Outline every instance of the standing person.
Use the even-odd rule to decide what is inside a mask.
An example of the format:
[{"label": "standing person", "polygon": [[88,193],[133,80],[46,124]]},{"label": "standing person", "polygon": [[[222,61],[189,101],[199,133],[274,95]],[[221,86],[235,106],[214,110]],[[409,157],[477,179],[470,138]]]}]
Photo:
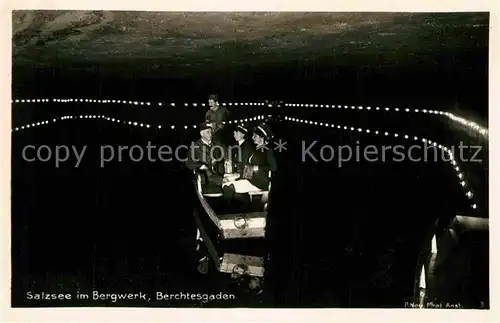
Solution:
[{"label": "standing person", "polygon": [[188,152],[186,164],[189,169],[199,171],[202,175],[202,187],[203,193],[220,193],[224,171],[222,162],[224,153],[223,149],[220,143],[213,139],[212,128],[207,123],[203,123],[199,126],[200,134],[200,138],[192,144]]},{"label": "standing person", "polygon": [[215,137],[220,141],[223,132],[224,126],[223,122],[227,120],[229,116],[229,111],[224,107],[219,105],[218,98],[217,94],[211,94],[208,99],[209,109],[205,115],[205,119],[207,123],[211,124]]}]

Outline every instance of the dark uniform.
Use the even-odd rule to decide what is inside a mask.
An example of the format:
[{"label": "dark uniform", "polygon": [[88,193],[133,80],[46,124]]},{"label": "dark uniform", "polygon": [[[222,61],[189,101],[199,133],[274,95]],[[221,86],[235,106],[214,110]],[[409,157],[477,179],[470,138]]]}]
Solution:
[{"label": "dark uniform", "polygon": [[[241,177],[243,176],[244,166],[249,163],[249,159],[252,154],[255,150],[255,147],[246,137],[242,142],[240,142],[236,145],[230,147],[231,159],[233,167],[233,173],[239,173]],[[246,135],[248,131],[243,125],[238,125],[235,131],[238,131],[243,134]]]},{"label": "dark uniform", "polygon": [[206,112],[205,117],[205,121],[212,124],[213,126],[214,134],[216,137],[216,139],[220,141],[223,137],[223,130],[224,126],[223,122],[227,120],[229,115],[229,111],[224,107],[223,106],[219,106],[217,110],[214,110],[210,109]]},{"label": "dark uniform", "polygon": [[233,173],[239,173],[243,177],[244,166],[249,163],[249,159],[252,154],[255,150],[254,145],[249,142],[247,138],[237,145],[233,146],[231,150],[232,156],[231,156],[233,164]]},{"label": "dark uniform", "polygon": [[[249,182],[253,185],[262,190],[267,190],[269,185],[269,171],[273,172],[277,170],[277,165],[275,157],[273,152],[271,148],[267,148],[263,147],[256,147],[256,149],[249,159],[249,165],[258,166],[258,170],[253,172],[251,178],[249,178]],[[261,125],[256,127],[254,133],[261,137],[265,138],[266,142],[270,140],[272,136],[271,131],[265,123]]]},{"label": "dark uniform", "polygon": [[[217,193],[221,192],[222,179],[224,173],[223,156],[224,152],[221,144],[214,140],[209,144],[205,143],[202,139],[199,139],[193,143],[188,152],[188,156],[186,162],[187,167],[192,170],[198,170],[202,176],[202,188],[204,193]],[[208,169],[200,169],[204,164]],[[205,129],[209,128],[207,125]]]},{"label": "dark uniform", "polygon": [[249,159],[249,164],[254,166],[258,166],[258,170],[253,172],[252,176],[249,180],[250,183],[255,186],[262,190],[267,190],[269,186],[269,171],[273,172],[277,170],[277,164],[272,150],[266,150],[256,149]]},{"label": "dark uniform", "polygon": [[[253,185],[262,190],[268,190],[269,186],[269,171],[276,171],[277,167],[273,152],[271,150],[259,149],[259,147],[255,148],[254,149],[252,144],[252,150],[248,159],[241,163],[239,167],[242,173],[241,180],[248,180]],[[247,212],[251,203],[248,193],[236,193],[234,185],[229,185],[224,187],[223,192],[225,198],[229,200],[233,199],[241,201],[239,208],[237,210],[240,212]],[[268,140],[270,139],[270,130],[262,130],[262,127],[258,127],[254,133],[256,133]],[[253,166],[258,166],[256,171]],[[245,166],[250,166],[246,169],[245,171]]]}]

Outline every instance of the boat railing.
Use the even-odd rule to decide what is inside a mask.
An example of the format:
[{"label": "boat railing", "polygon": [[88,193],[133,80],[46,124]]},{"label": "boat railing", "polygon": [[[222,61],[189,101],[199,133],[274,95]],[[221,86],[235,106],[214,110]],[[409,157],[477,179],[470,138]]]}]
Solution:
[{"label": "boat railing", "polygon": [[[269,191],[271,187],[271,180],[269,181],[268,190],[262,190],[250,192],[250,200],[252,201],[254,196],[261,195],[260,201],[259,202],[263,204],[263,210],[257,211],[250,211],[245,213],[227,214],[217,214],[206,198],[208,196],[217,198],[221,195],[217,194],[205,194],[203,190],[201,174],[195,170],[193,172],[196,179],[196,189],[199,200],[203,208],[210,219],[217,227],[220,232],[220,237],[225,240],[229,239],[248,238],[261,238],[265,237],[266,217]],[[272,173],[270,170],[268,174],[270,180]]]},{"label": "boat railing", "polygon": [[[196,179],[196,185],[197,189],[196,189],[199,200],[212,222],[216,225],[218,229],[222,231],[224,229],[223,228],[220,221],[212,208],[208,203],[204,197],[204,196],[208,196],[210,194],[204,194],[202,189],[201,180],[201,174],[199,174],[195,169],[194,171],[194,175]],[[222,196],[222,193],[216,193],[216,197]]]}]

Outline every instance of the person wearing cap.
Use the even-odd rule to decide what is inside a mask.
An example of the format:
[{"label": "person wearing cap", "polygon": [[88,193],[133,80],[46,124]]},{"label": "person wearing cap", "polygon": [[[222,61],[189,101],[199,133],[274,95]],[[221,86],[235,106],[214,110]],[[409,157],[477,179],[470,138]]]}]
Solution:
[{"label": "person wearing cap", "polygon": [[199,125],[200,138],[192,144],[188,152],[186,164],[189,169],[199,171],[202,175],[202,188],[204,193],[220,193],[224,171],[223,163],[224,155],[224,148],[219,142],[213,139],[213,131],[210,125],[206,122]]},{"label": "person wearing cap", "polygon": [[219,106],[218,97],[216,94],[211,94],[208,99],[209,109],[205,115],[205,121],[211,125],[216,136],[220,136],[224,127],[223,123],[227,120],[229,115],[229,111],[224,107]]},{"label": "person wearing cap", "polygon": [[[254,145],[247,139],[248,130],[245,125],[240,124],[236,126],[233,132],[234,139],[238,144],[230,147],[229,148],[228,155],[229,159],[228,162],[230,162],[232,166],[232,174],[239,174],[239,178],[243,178],[244,174],[244,167],[248,162],[251,155],[255,149]],[[244,193],[236,193],[235,190],[234,185],[223,185],[223,195],[227,202],[227,210],[240,210],[244,211],[249,202],[249,197]],[[223,183],[230,182],[228,178],[223,179]]]},{"label": "person wearing cap", "polygon": [[252,170],[252,175],[249,181],[255,186],[262,190],[267,190],[269,185],[269,171],[273,172],[277,170],[277,163],[272,149],[270,145],[273,135],[270,128],[267,124],[263,123],[255,127],[252,138],[256,147],[255,151],[253,153],[249,158],[249,162],[248,163]]},{"label": "person wearing cap", "polygon": [[228,187],[225,191],[225,195],[231,195],[227,192],[233,189],[235,193],[245,193],[262,190],[267,190],[269,186],[269,171],[277,171],[277,164],[272,150],[268,146],[272,137],[271,131],[268,125],[262,124],[256,127],[255,127],[252,138],[256,146],[256,148],[250,156],[248,161],[245,165],[245,169],[243,178],[228,182],[223,183],[223,187]]},{"label": "person wearing cap", "polygon": [[233,130],[233,136],[238,145],[230,147],[230,157],[232,162],[233,168],[233,173],[238,173],[243,176],[244,165],[248,162],[251,155],[255,149],[254,145],[246,138],[248,133],[248,128],[244,125],[240,124]]}]

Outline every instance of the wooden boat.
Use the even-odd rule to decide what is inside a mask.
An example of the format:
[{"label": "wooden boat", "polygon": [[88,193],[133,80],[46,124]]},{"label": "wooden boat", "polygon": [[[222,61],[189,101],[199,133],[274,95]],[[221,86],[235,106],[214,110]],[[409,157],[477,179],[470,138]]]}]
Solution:
[{"label": "wooden boat", "polygon": [[[249,238],[265,238],[265,234],[267,214],[267,208],[269,197],[269,192],[271,188],[271,180],[267,191],[260,190],[248,193],[250,197],[251,204],[251,209],[246,213],[241,213],[229,214],[224,212],[223,208],[217,208],[217,204],[221,202],[222,198],[222,193],[204,193],[202,189],[201,180],[201,175],[195,172],[195,184],[196,194],[205,214],[219,232],[218,238],[223,240]],[[269,178],[271,178],[271,173],[268,174]]]},{"label": "wooden boat", "polygon": [[[260,286],[265,272],[265,263],[268,258],[268,251],[265,238],[266,232],[267,207],[269,200],[269,192],[271,188],[271,180],[267,190],[250,192],[251,207],[248,212],[240,213],[224,213],[224,202],[222,193],[216,193],[208,194],[203,192],[201,182],[201,175],[194,170],[194,186],[198,202],[193,213],[197,229],[196,240],[196,247],[201,256],[198,262],[198,271],[203,274],[207,273],[211,262],[216,270],[222,273],[230,274],[233,279],[245,276],[256,278]],[[271,179],[271,173],[268,174]]]}]

